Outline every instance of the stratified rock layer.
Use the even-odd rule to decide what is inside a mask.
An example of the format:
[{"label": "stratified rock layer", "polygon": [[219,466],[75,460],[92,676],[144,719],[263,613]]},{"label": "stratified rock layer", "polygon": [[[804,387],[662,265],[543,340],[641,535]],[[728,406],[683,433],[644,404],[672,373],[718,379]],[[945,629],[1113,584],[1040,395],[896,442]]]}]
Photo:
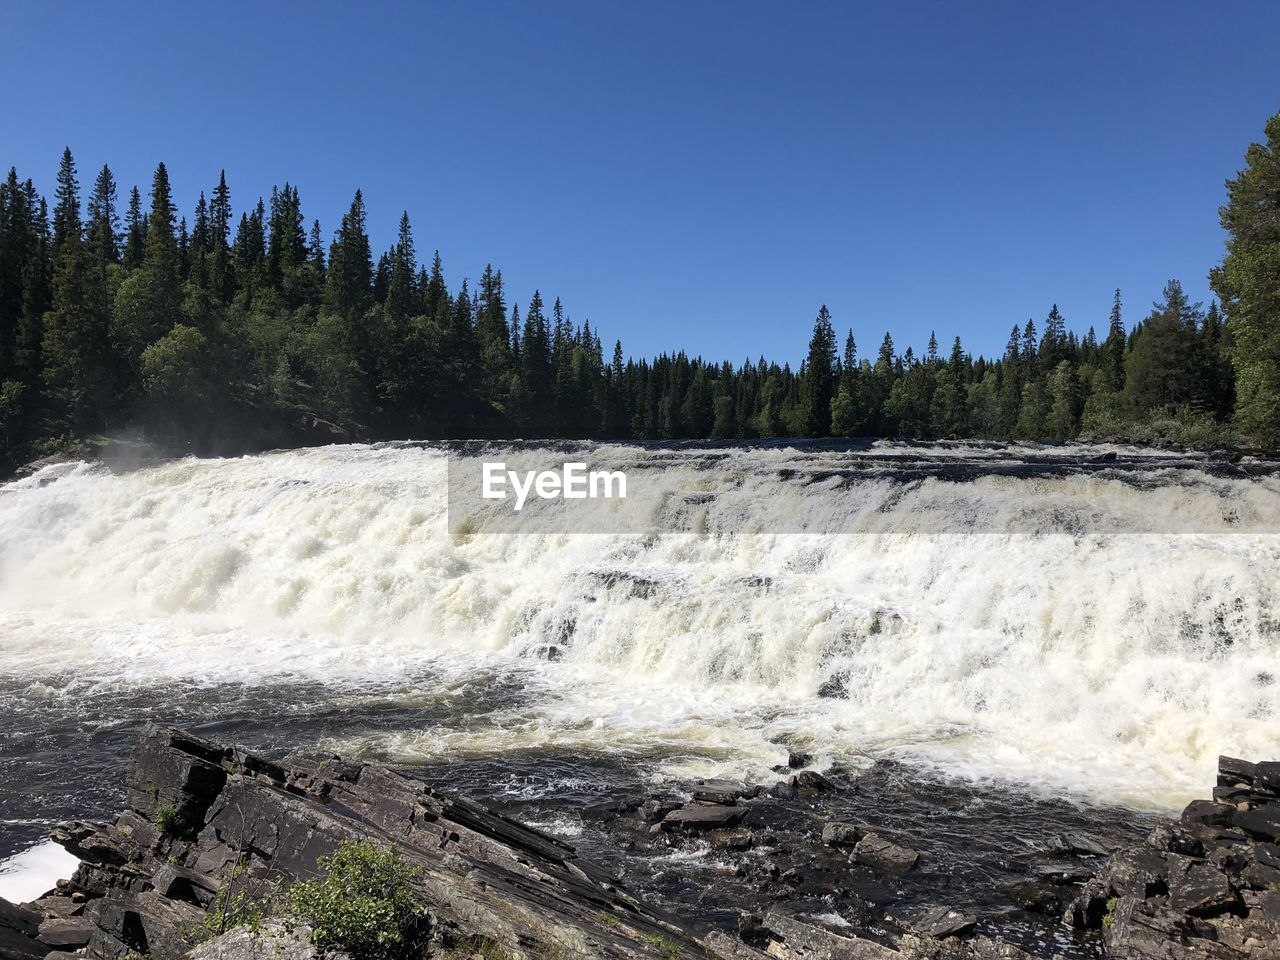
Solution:
[{"label": "stratified rock layer", "polygon": [[1067,920],[1077,926],[1102,928],[1107,955],[1125,960],[1179,960],[1185,958],[1280,960],[1280,762],[1253,763],[1222,756],[1213,799],[1192,801],[1176,822],[1157,827],[1143,845],[1116,853],[1067,909]]}]

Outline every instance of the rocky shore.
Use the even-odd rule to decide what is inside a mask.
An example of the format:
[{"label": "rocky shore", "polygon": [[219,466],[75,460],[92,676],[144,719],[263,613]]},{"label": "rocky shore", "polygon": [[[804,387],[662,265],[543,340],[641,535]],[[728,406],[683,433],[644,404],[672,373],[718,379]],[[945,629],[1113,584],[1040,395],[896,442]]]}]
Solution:
[{"label": "rocky shore", "polygon": [[[843,958],[1008,958],[1061,955],[1051,941],[1038,948],[1000,936],[998,923],[950,903],[913,903],[902,891],[949,868],[932,861],[927,843],[877,823],[817,816],[823,798],[840,793],[840,773],[808,769],[809,757],[794,752],[781,781],[768,787],[713,781],[693,783],[686,792],[611,799],[580,811],[583,820],[603,823],[617,844],[671,852],[712,850],[724,855],[724,896],[738,907],[731,922],[723,909],[700,922],[654,905],[564,841],[471,800],[373,764],[328,757],[291,758],[282,764],[173,730],[148,728],[133,752],[127,776],[128,807],[111,822],[59,824],[53,838],[83,861],[73,876],[30,905],[0,904],[0,956],[8,960],[178,960],[303,960],[324,955],[366,960],[368,945],[349,946],[284,915],[288,891],[322,878],[332,855],[366,840],[404,861],[413,911],[407,956],[496,959],[713,957],[836,960]],[[1000,893],[1009,914],[1032,916],[1068,935],[1074,952],[1144,960],[1191,958],[1280,960],[1280,763],[1250,763],[1223,757],[1212,799],[1193,802],[1177,822],[1160,824],[1143,843],[1115,851],[1084,834],[1061,836],[1017,866],[1023,878]]]}]

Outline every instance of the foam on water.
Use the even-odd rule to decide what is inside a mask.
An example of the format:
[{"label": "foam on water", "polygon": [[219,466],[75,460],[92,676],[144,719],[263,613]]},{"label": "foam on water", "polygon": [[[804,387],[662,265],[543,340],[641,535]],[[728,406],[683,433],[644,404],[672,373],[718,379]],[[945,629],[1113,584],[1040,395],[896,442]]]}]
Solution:
[{"label": "foam on water", "polygon": [[53,889],[58,880],[70,877],[79,863],[78,859],[68,853],[61,847],[50,841],[33,846],[11,857],[0,861],[0,898],[16,903],[30,902]]},{"label": "foam on water", "polygon": [[[469,729],[401,729],[360,745],[402,758],[557,747],[645,752],[661,745],[669,774],[762,774],[779,759],[783,734],[834,760],[894,753],[957,772],[1165,807],[1204,790],[1218,752],[1280,756],[1279,535],[1246,531],[1280,529],[1280,494],[1273,478],[1231,480],[1186,470],[1142,485],[1088,476],[989,477],[897,487],[883,474],[855,482],[786,483],[778,474],[801,455],[787,448],[718,451],[710,462],[691,452],[611,448],[636,469],[662,470],[651,508],[670,517],[674,494],[700,493],[700,514],[682,535],[450,535],[446,529],[445,455],[429,448],[344,446],[225,460],[184,460],[120,476],[86,466],[58,466],[0,491],[0,671],[39,684],[72,671],[79,691],[174,679],[214,684],[288,677],[319,680],[341,691],[420,675],[518,668],[534,695]],[[981,520],[981,534],[936,533],[941,515]],[[609,503],[582,502],[561,508],[599,511],[582,528],[607,531]],[[1033,449],[969,450],[971,459],[1033,456]],[[883,460],[917,448],[882,444],[866,456]],[[790,513],[805,534],[751,532],[780,529]],[[823,684],[845,690],[844,700],[818,697]],[[549,645],[559,649],[558,663],[536,658]],[[846,458],[829,452],[819,465],[839,467]],[[945,447],[922,452],[941,458],[959,456]]]}]

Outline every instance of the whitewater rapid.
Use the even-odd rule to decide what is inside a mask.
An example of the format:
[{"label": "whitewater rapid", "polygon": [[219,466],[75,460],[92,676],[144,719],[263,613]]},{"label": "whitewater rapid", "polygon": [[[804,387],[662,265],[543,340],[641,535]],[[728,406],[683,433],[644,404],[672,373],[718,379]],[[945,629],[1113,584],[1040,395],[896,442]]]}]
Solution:
[{"label": "whitewater rapid", "polygon": [[[725,774],[765,778],[794,742],[833,762],[892,755],[965,776],[1008,779],[1035,788],[1162,809],[1204,792],[1219,753],[1280,758],[1280,609],[1280,488],[1272,475],[1226,478],[1195,468],[1146,466],[1140,483],[1115,473],[922,479],[896,476],[905,447],[814,454],[789,448],[697,450],[607,449],[649,482],[631,484],[657,521],[647,533],[609,533],[609,503],[583,503],[585,534],[515,534],[478,519],[459,534],[447,515],[447,451],[422,445],[341,446],[221,460],[184,459],[119,475],[91,464],[60,464],[0,489],[0,677],[41,708],[73,712],[94,698],[144,698],[163,717],[166,699],[224,686],[320,684],[344,711],[393,702],[411,715],[331,744],[406,761],[553,749],[652,758],[662,776]],[[513,695],[451,724],[447,706],[474,677],[508,677]],[[917,450],[934,462],[1034,460],[1027,448]],[[827,475],[852,463],[875,466],[863,476]],[[420,723],[410,719],[416,703],[433,705]]]}]

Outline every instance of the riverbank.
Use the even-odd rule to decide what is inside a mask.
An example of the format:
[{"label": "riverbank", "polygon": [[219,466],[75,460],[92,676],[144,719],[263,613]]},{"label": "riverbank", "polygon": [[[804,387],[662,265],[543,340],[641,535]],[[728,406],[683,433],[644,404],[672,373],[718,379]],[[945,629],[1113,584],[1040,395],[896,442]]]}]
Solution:
[{"label": "riverbank", "polygon": [[[1222,760],[1215,795],[1117,849],[1083,831],[1047,836],[1055,825],[1006,813],[1003,830],[1023,856],[1004,859],[1012,884],[968,870],[969,904],[946,898],[949,880],[966,872],[964,863],[939,862],[928,834],[895,829],[891,795],[906,804],[911,788],[883,766],[855,776],[837,769],[815,770],[798,750],[771,785],[707,781],[585,808],[581,818],[601,824],[619,850],[645,853],[655,875],[679,858],[716,857],[723,879],[654,898],[562,838],[524,825],[480,803],[381,767],[328,756],[274,761],[177,732],[150,727],[133,752],[127,776],[128,808],[108,824],[70,821],[55,828],[54,838],[84,862],[74,875],[28,909],[0,908],[0,938],[13,958],[117,958],[131,952],[157,960],[175,960],[195,947],[194,957],[251,957],[252,940],[239,933],[220,948],[208,943],[242,911],[257,930],[284,901],[282,891],[317,874],[317,863],[349,843],[367,839],[398,852],[413,872],[413,897],[423,917],[418,948],[430,956],[471,956],[460,947],[491,957],[779,957],[1195,957],[1271,959],[1280,939],[1280,764]],[[832,818],[841,804],[870,795],[882,806],[878,819]],[[914,801],[937,805],[943,830],[948,809],[974,803],[972,794],[931,795],[925,786]]]}]

